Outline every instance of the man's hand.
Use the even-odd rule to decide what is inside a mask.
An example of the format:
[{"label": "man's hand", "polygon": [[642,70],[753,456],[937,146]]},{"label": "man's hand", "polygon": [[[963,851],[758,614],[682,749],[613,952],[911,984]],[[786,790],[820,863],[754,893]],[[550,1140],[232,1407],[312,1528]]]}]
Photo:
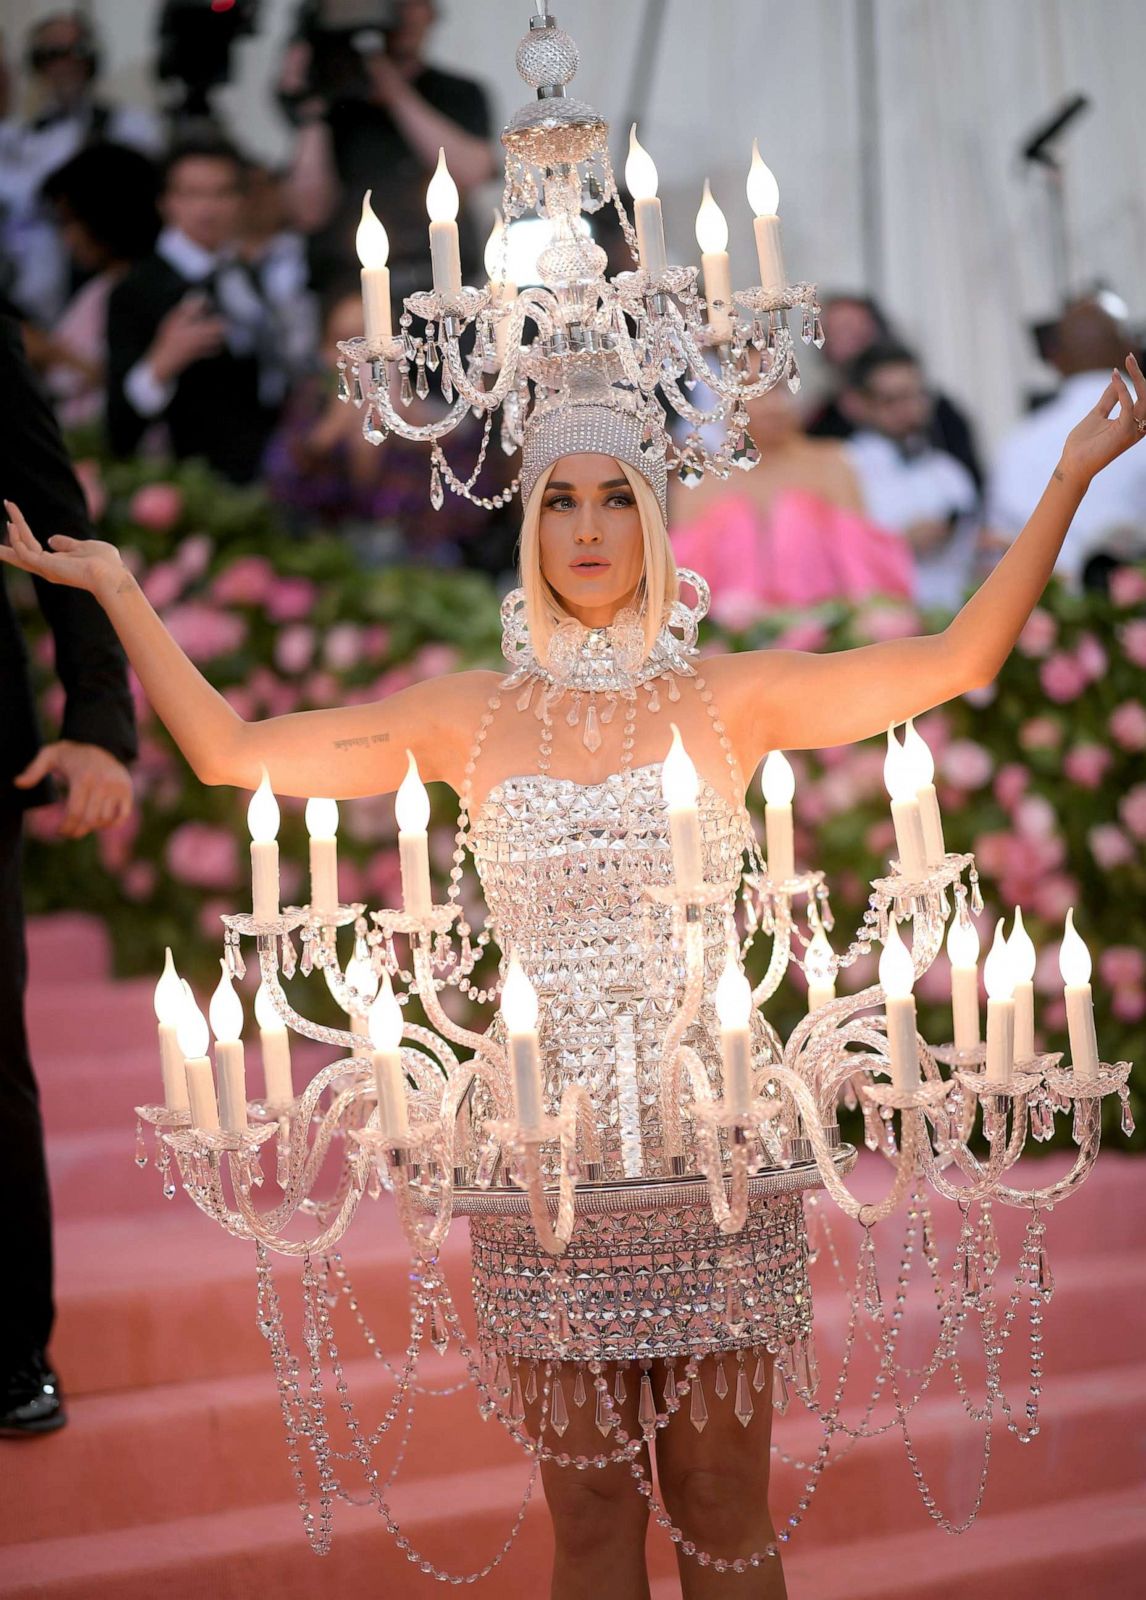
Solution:
[{"label": "man's hand", "polygon": [[225,320],[213,311],[206,296],[202,294],[189,294],[163,318],[146,360],[159,383],[169,383],[196,361],[217,353],[222,347],[226,330]]},{"label": "man's hand", "polygon": [[405,93],[411,92],[411,86],[407,78],[387,53],[378,50],[363,59],[370,90],[370,98],[375,105],[390,106]]},{"label": "man's hand", "polygon": [[101,746],[63,740],[42,747],[30,765],[12,781],[18,788],[30,789],[51,773],[62,779],[67,789],[66,809],[59,829],[60,837],[78,839],[94,830],[112,826],[126,819],[132,808],[133,798],[131,778],[126,767]]}]

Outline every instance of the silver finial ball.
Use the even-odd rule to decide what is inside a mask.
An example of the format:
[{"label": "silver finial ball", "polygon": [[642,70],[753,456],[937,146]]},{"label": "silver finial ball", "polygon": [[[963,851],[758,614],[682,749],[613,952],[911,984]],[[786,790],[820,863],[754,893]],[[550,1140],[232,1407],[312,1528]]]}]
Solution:
[{"label": "silver finial ball", "polygon": [[515,60],[520,76],[532,88],[554,85],[564,86],[575,76],[579,62],[579,52],[575,43],[566,31],[556,26],[531,31],[518,44]]}]

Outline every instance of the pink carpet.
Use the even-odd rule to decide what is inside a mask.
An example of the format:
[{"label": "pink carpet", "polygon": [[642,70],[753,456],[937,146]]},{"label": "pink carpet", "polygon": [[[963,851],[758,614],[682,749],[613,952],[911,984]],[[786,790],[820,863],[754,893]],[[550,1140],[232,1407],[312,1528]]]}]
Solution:
[{"label": "pink carpet", "polygon": [[[234,1600],[265,1592],[281,1600],[430,1595],[441,1590],[389,1540],[372,1509],[337,1505],[333,1553],[319,1561],[302,1536],[267,1346],[255,1327],[253,1252],[203,1219],[184,1196],[164,1201],[154,1169],[135,1166],[132,1105],[159,1093],[150,981],[111,982],[100,930],[82,919],[57,918],[33,928],[30,1023],[45,1104],[57,1215],[60,1321],[54,1352],[69,1394],[70,1426],[58,1436],[0,1446],[0,1597],[75,1600]],[[1140,1249],[1146,1210],[1140,1163],[1108,1154],[1085,1190],[1050,1220],[1049,1249],[1058,1285],[1046,1326],[1047,1368],[1041,1436],[1025,1448],[997,1426],[984,1509],[970,1534],[951,1540],[931,1527],[897,1435],[890,1433],[833,1463],[785,1559],[792,1600],[966,1600],[981,1596],[1138,1596],[1146,1550],[1146,1260]],[[408,1455],[392,1495],[407,1538],[439,1565],[468,1574],[498,1552],[526,1487],[521,1455],[462,1393],[419,1399]],[[345,1246],[363,1310],[389,1355],[406,1344],[407,1255],[387,1202],[365,1204]],[[977,1485],[983,1442],[948,1383],[913,1415],[913,1444],[937,1499],[957,1519],[966,1514]],[[539,1489],[511,1551],[478,1591],[532,1599],[546,1593],[551,1544]],[[393,1381],[361,1339],[346,1338],[347,1375],[366,1427],[382,1415]],[[829,1385],[841,1343],[845,1303],[821,1263],[815,1270],[822,1369]],[[656,1600],[680,1594],[670,1545],[657,1531],[649,1538]],[[784,1454],[807,1457],[819,1434],[803,1414],[777,1421],[775,1437]],[[781,1461],[774,1471],[773,1511],[781,1525],[799,1498],[801,1475]],[[460,1381],[460,1356],[427,1354],[421,1376],[438,1388]],[[459,1229],[444,1256],[454,1285],[465,1284],[466,1243]],[[928,1349],[926,1319],[905,1329],[901,1352],[909,1361]],[[1006,1264],[1018,1236],[1011,1218],[1001,1230]],[[376,1460],[385,1474],[395,1450],[385,1441]],[[967,1365],[978,1398],[979,1366]]]}]

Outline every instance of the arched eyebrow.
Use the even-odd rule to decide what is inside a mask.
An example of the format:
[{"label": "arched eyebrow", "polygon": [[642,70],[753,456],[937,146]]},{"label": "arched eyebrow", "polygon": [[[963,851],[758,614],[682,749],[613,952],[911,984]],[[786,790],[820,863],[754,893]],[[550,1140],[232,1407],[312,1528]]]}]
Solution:
[{"label": "arched eyebrow", "polygon": [[[605,481],[597,485],[598,490],[605,490],[623,487],[629,487],[628,479],[621,477]],[[550,481],[546,488],[550,490],[569,492],[575,492],[576,486],[570,483]]]}]

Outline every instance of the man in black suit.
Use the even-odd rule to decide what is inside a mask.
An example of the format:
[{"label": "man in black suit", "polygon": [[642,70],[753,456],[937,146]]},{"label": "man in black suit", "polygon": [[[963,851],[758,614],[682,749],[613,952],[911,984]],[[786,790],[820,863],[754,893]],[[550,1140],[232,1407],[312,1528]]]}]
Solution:
[{"label": "man in black suit", "polygon": [[[22,813],[55,797],[54,780],[62,782],[68,796],[60,834],[73,839],[123,820],[132,808],[131,781],[125,764],[136,754],[135,725],[124,657],[107,617],[89,593],[41,582],[35,584],[38,601],[54,636],[56,670],[67,693],[60,740],[42,745],[21,632],[0,576],[0,1254],[5,1280],[0,1326],[0,1436],[45,1433],[64,1424],[59,1384],[46,1359],[53,1320],[51,1219],[43,1133],[37,1087],[29,1057],[23,1006],[26,960],[20,874]],[[85,539],[92,533],[80,487],[73,473],[52,412],[27,363],[15,308],[0,300],[0,495],[20,506],[43,538],[58,532]]]},{"label": "man in black suit", "polygon": [[267,441],[281,409],[286,385],[281,326],[293,307],[273,304],[236,252],[245,177],[243,162],[231,147],[211,141],[182,145],[168,156],[159,205],[164,224],[153,254],[133,266],[109,298],[107,431],[111,448],[122,457],[131,455],[152,423],[164,422],[176,458],[201,457],[234,483],[255,479]]}]

